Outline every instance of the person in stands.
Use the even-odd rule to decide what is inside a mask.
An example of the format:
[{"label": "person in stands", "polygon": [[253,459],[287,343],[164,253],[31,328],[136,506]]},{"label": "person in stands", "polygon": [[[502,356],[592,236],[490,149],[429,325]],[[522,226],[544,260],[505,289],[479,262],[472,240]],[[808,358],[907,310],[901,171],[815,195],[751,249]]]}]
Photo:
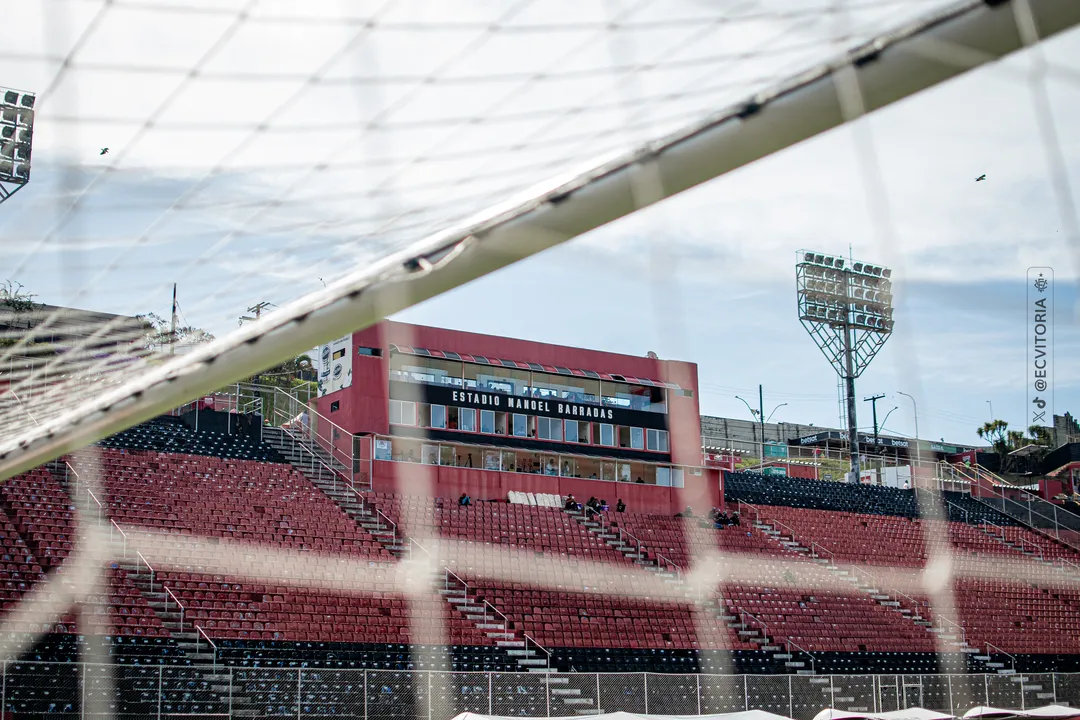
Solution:
[{"label": "person in stands", "polygon": [[616,508],[616,512],[622,513],[626,512],[626,505],[620,497],[617,502]]},{"label": "person in stands", "polygon": [[601,512],[606,512],[610,509],[608,503],[605,498],[599,501],[599,508]]},{"label": "person in stands", "polygon": [[564,509],[568,511],[577,511],[581,509],[580,506],[572,494],[568,495],[564,504]]},{"label": "person in stands", "polygon": [[471,497],[466,493],[462,493],[459,499],[459,506],[465,507],[471,505]]},{"label": "person in stands", "polygon": [[586,512],[587,516],[591,516],[599,513],[599,509],[600,505],[598,500],[592,495],[586,504]]},{"label": "person in stands", "polygon": [[740,526],[740,517],[738,511],[731,514],[729,521],[729,524],[736,527]]},{"label": "person in stands", "polygon": [[685,510],[681,513],[677,514],[676,517],[690,518],[694,517],[693,511],[691,506],[687,506]]}]

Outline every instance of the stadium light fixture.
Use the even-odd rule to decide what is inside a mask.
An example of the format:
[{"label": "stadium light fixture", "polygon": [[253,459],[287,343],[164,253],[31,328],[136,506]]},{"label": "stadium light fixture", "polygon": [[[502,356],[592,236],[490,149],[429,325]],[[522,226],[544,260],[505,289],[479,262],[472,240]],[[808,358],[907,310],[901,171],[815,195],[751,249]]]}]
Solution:
[{"label": "stadium light fixture", "polygon": [[29,182],[31,164],[35,95],[31,93],[0,87],[0,203],[2,203]]},{"label": "stadium light fixture", "polygon": [[871,263],[851,259],[849,268],[845,268],[844,258],[801,249],[797,254],[796,274],[799,320],[845,384],[846,407],[849,447],[851,459],[851,481],[858,482],[860,475],[860,463],[856,412],[855,379],[861,375],[892,333],[894,320],[891,270]]}]

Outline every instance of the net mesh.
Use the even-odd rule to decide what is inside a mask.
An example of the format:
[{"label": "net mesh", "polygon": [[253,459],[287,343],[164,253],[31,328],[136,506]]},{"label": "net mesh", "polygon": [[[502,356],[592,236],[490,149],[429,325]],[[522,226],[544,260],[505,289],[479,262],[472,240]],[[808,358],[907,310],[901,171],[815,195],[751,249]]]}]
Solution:
[{"label": "net mesh", "polygon": [[[679,0],[445,3],[397,0],[341,3],[48,0],[5,8],[5,23],[24,29],[4,42],[5,85],[36,91],[34,182],[0,208],[6,305],[0,317],[0,471],[7,478],[366,324],[878,107],[1068,27],[1079,20],[1064,9],[1019,0],[992,11],[982,2],[769,1],[714,3]],[[956,581],[1009,577],[1063,590],[1077,587],[1080,576],[1027,559],[956,557],[938,496],[921,495],[919,513],[929,558],[923,568],[853,567],[849,574],[692,545],[689,563],[671,573],[586,561],[568,565],[497,546],[458,542],[400,516],[394,531],[411,543],[407,560],[383,566],[345,556],[314,564],[307,554],[154,533],[109,523],[100,447],[72,457],[79,545],[60,573],[50,573],[4,622],[31,632],[6,634],[0,655],[13,661],[73,606],[82,629],[110,605],[102,568],[119,557],[154,568],[193,567],[251,581],[361,593],[392,591],[406,599],[413,662],[428,674],[363,672],[362,678],[268,669],[271,679],[231,669],[224,692],[203,669],[111,673],[106,650],[88,644],[82,670],[52,669],[65,687],[81,681],[78,704],[97,718],[119,713],[113,698],[140,692],[142,714],[227,713],[244,688],[273,687],[272,715],[318,715],[328,707],[358,715],[449,717],[461,711],[546,715],[596,707],[685,714],[755,707],[800,717],[867,697],[882,710],[917,705],[959,709],[959,698],[997,698],[1007,706],[1027,702],[1023,689],[1006,680],[940,676],[845,678],[824,688],[803,677],[537,675],[498,673],[474,677],[447,673],[445,617],[431,611],[433,594],[448,588],[450,568],[555,592],[587,583],[595,593],[684,607],[694,616],[696,646],[713,652],[715,672],[733,673],[723,621],[771,640],[779,632],[745,608],[726,604],[725,585],[761,577],[792,578],[807,591],[850,593],[853,576],[870,576],[858,587],[925,599],[942,665],[966,643],[951,592]],[[1072,196],[1045,85],[1047,74],[1070,75],[1034,49],[1023,67],[1002,70],[1030,87],[1058,210],[1069,241],[1077,240]],[[898,235],[873,138],[866,123],[853,124],[859,179],[885,263]],[[712,168],[663,163],[730,124],[765,128],[769,143],[719,145],[729,157]],[[677,345],[684,310],[665,291],[677,274],[661,242],[645,252],[659,326]],[[774,121],[786,99],[828,77],[837,110]],[[418,496],[434,496],[434,468],[402,470],[401,487]],[[264,297],[284,306],[234,331],[238,309]],[[985,43],[959,47],[937,29],[971,21]],[[182,286],[176,329],[146,314],[165,305],[175,281]],[[617,201],[589,192],[612,178],[628,186]],[[872,63],[895,48],[903,60],[875,77]],[[190,320],[222,337],[211,343],[184,330]],[[788,641],[793,661],[813,665],[814,654]],[[45,677],[39,667],[17,665],[11,678]],[[517,236],[508,230],[539,214],[541,220]],[[523,647],[540,659],[547,650],[530,637]],[[17,284],[31,277],[42,304]],[[762,514],[754,522],[774,530],[781,521]]]}]

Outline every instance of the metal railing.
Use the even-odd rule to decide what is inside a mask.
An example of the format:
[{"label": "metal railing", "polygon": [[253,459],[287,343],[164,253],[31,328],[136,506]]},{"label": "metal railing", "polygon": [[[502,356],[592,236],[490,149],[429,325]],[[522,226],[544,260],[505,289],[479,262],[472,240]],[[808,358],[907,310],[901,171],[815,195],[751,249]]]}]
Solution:
[{"label": "metal railing", "polygon": [[183,633],[184,619],[186,608],[177,596],[173,593],[171,589],[163,585],[165,596],[165,611],[169,612],[170,605],[169,601],[170,597],[179,609],[180,614],[179,623],[179,631]]},{"label": "metal railing", "polygon": [[1010,661],[1010,668],[1014,673],[1016,670],[1016,657],[987,641],[986,646],[986,652],[988,656],[994,653],[1006,656]]},{"label": "metal railing", "polygon": [[[1018,520],[1042,535],[1071,547],[1076,550],[1080,550],[1080,517],[1024,489],[1006,484],[997,479],[997,483],[991,483],[989,487],[995,494],[990,496],[971,494],[974,499],[1013,519]],[[996,477],[976,465],[976,473],[984,472],[989,476]],[[1007,497],[1007,493],[1014,493],[1021,499],[1017,500]]]},{"label": "metal railing", "polygon": [[[511,630],[512,622],[507,616],[496,608],[489,601],[475,597],[475,591],[465,580],[448,568],[444,568],[446,584],[447,589],[450,589],[450,577],[462,588],[467,602],[480,604],[484,611],[482,624],[489,625],[489,613],[500,620],[506,633],[518,635]],[[545,667],[550,667],[552,652],[547,649],[526,632],[520,631],[524,644],[524,650],[529,651],[530,642],[534,648],[545,655]]]},{"label": "metal railing", "polygon": [[793,648],[797,650],[804,655],[810,660],[810,670],[812,674],[816,674],[817,659],[815,655],[801,646],[797,643],[789,639],[785,639],[785,646],[789,651]]},{"label": "metal railing", "polygon": [[196,651],[200,650],[203,639],[209,645],[212,650],[212,667],[216,670],[218,662],[218,647],[205,631],[200,625],[194,625],[196,632]]},{"label": "metal railing", "polygon": [[[138,664],[106,665],[9,661],[0,666],[0,705],[21,717],[47,717],[57,720],[90,720],[91,701],[123,709],[118,717],[136,717],[151,720],[272,716],[300,720],[335,717],[377,720],[402,717],[447,720],[466,712],[508,717],[567,717],[578,708],[649,715],[692,716],[763,710],[799,720],[810,720],[826,707],[878,713],[920,707],[958,717],[976,705],[1026,710],[1050,704],[1080,705],[1080,674],[1026,673],[1014,676],[945,674],[811,675],[745,675],[575,672],[555,673],[456,672],[286,667],[205,667]],[[820,671],[824,661],[818,657],[813,666]]]}]

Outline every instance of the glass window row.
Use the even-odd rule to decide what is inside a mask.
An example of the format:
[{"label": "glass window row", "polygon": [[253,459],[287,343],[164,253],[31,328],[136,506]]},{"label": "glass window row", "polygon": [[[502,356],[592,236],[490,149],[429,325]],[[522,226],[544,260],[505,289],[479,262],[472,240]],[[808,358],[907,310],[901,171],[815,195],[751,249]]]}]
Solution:
[{"label": "glass window row", "polygon": [[551,399],[623,409],[667,413],[667,390],[663,387],[574,376],[561,375],[511,368],[477,364],[428,357],[394,354],[390,360],[390,379],[400,381],[502,393],[517,396]]},{"label": "glass window row", "polygon": [[389,424],[526,438],[571,443],[669,453],[669,436],[666,430],[649,429],[577,420],[553,418],[513,413],[395,400],[389,400]]},{"label": "glass window row", "polygon": [[504,449],[449,443],[436,443],[410,438],[378,438],[375,442],[375,460],[410,462],[444,466],[587,479],[676,487],[684,487],[686,469],[644,462],[562,455],[526,450]]}]

